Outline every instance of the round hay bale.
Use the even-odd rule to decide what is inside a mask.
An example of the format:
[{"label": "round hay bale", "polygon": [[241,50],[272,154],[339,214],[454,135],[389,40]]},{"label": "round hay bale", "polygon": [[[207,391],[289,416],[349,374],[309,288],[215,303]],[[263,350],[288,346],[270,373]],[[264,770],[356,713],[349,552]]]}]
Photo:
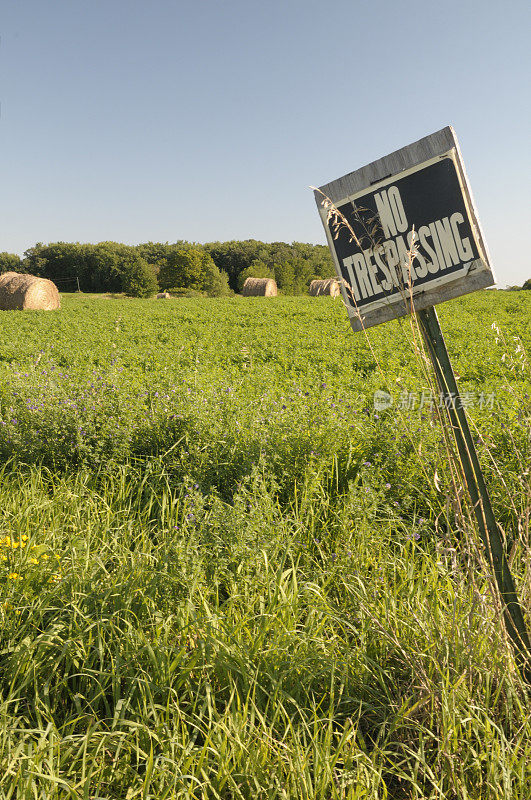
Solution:
[{"label": "round hay bale", "polygon": [[338,297],[340,294],[340,288],[339,281],[335,278],[320,280],[322,279],[316,279],[310,283],[309,292],[310,296],[325,296]]},{"label": "round hay bale", "polygon": [[278,291],[276,281],[270,278],[256,278],[248,277],[245,281],[242,291],[242,296],[258,296],[273,297],[278,295]]},{"label": "round hay bale", "polygon": [[34,276],[12,272],[8,272],[0,275],[0,310],[55,310],[61,307],[58,289],[52,281]]},{"label": "round hay bale", "polygon": [[160,300],[164,300],[171,299],[171,297],[170,293],[166,292],[160,292],[156,294],[156,299]]}]

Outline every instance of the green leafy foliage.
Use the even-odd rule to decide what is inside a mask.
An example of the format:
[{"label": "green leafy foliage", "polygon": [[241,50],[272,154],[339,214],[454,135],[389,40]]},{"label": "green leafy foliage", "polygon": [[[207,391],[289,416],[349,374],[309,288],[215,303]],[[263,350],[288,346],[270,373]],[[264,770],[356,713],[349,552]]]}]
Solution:
[{"label": "green leafy foliage", "polygon": [[[3,312],[0,340],[0,791],[5,797],[88,798],[260,798],[314,800],[438,799],[527,800],[531,786],[531,720],[527,690],[515,669],[470,518],[459,510],[465,499],[454,491],[443,432],[435,409],[417,401],[431,389],[412,344],[409,321],[397,321],[354,336],[341,304],[332,300],[282,297],[262,302],[246,298],[144,300],[65,295],[60,312]],[[468,411],[495,508],[510,547],[512,567],[529,612],[529,465],[531,302],[528,293],[484,292],[440,306],[440,317],[463,394],[475,398]],[[375,412],[374,391],[388,390],[394,403]]]},{"label": "green leafy foliage", "polygon": [[[210,254],[218,267],[228,274],[231,288],[237,291],[243,284],[245,279],[240,276],[245,271],[245,277],[274,277],[284,294],[300,294],[314,277],[332,277],[335,272],[328,248],[322,245],[314,245],[295,242],[291,244],[280,242],[266,243],[255,240],[208,243],[204,247]],[[257,274],[250,268],[253,266],[268,274]]]},{"label": "green leafy foliage", "polygon": [[11,272],[19,272],[23,271],[22,266],[22,261],[18,255],[4,251],[0,253],[0,273]]},{"label": "green leafy foliage", "polygon": [[254,259],[248,267],[242,270],[238,277],[238,290],[241,292],[247,278],[275,278],[275,274],[274,270],[269,268],[264,262],[259,259]]},{"label": "green leafy foliage", "polygon": [[61,291],[73,291],[78,288],[86,292],[120,292],[137,297],[148,297],[158,289],[154,270],[142,257],[135,248],[114,242],[102,242],[97,245],[59,242],[46,245],[39,244],[25,251],[23,265],[25,271],[54,281]]},{"label": "green leafy foliage", "polygon": [[161,289],[168,289],[172,287],[182,287],[197,291],[202,291],[212,296],[220,296],[228,293],[228,280],[226,275],[222,274],[206,251],[195,248],[172,249],[168,254],[158,273],[158,281]]}]

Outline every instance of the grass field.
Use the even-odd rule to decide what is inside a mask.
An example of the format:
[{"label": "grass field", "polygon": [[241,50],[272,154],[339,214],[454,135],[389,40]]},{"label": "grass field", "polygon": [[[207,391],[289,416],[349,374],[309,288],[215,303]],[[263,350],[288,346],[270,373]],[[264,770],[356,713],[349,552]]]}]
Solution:
[{"label": "grass field", "polygon": [[[155,301],[64,296],[61,312],[3,312],[0,336],[0,615],[0,798],[154,798],[302,798],[403,798],[525,800],[531,796],[531,717],[528,692],[515,668],[500,620],[500,612],[446,439],[428,377],[409,322],[394,322],[354,336],[339,300],[300,298]],[[438,308],[523,604],[531,610],[530,516],[531,324],[531,292],[483,292]],[[377,413],[372,402],[375,390],[389,391],[394,404]]]}]

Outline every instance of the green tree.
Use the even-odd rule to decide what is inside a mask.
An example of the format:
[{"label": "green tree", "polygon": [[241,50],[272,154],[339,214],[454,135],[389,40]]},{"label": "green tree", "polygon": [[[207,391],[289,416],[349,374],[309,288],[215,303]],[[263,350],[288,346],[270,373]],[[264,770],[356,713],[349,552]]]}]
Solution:
[{"label": "green tree", "polygon": [[[218,267],[228,273],[231,288],[237,290],[242,286],[241,273],[249,268],[253,262],[260,261],[273,273],[278,277],[277,283],[284,293],[298,293],[304,290],[309,281],[315,277],[332,277],[336,272],[327,246],[294,242],[290,244],[283,242],[266,243],[256,240],[246,240],[244,241],[216,242],[203,245]],[[300,262],[305,262],[306,266],[303,268]],[[247,272],[245,277],[251,274]]]},{"label": "green tree", "polygon": [[211,295],[217,295],[227,293],[228,289],[228,277],[218,268],[209,254],[205,250],[192,247],[187,249],[175,249],[169,253],[165,264],[161,267],[158,277],[160,289],[167,289],[179,287],[207,293]]},{"label": "green tree", "polygon": [[157,283],[154,270],[140,255],[134,247],[110,241],[89,246],[86,259],[87,271],[87,278],[90,282],[92,291],[124,292],[130,296],[145,297],[152,295],[157,289]]},{"label": "green tree", "polygon": [[209,255],[205,262],[203,284],[204,289],[210,297],[225,296],[231,293],[228,276],[223,270],[219,270]]},{"label": "green tree", "polygon": [[[114,242],[103,242],[96,245],[60,242],[47,244],[38,243],[25,252],[21,268],[25,271],[53,279],[62,290],[75,290],[78,282],[83,291],[101,292],[105,291],[149,294],[153,289],[153,278],[158,276],[161,288],[181,288],[217,295],[240,289],[247,276],[275,277],[280,290],[287,295],[305,292],[310,281],[316,277],[330,277],[334,275],[334,268],[327,246],[303,243],[266,242],[250,239],[243,241],[216,242],[204,245],[195,244],[182,240],[172,243],[149,242],[132,247]],[[134,259],[133,252],[141,261]]]},{"label": "green tree", "polygon": [[43,273],[46,266],[46,259],[42,252],[46,246],[41,243],[36,243],[33,247],[29,248],[24,252],[22,261],[23,271],[29,274],[41,277],[47,277]]},{"label": "green tree", "polygon": [[140,256],[136,252],[123,260],[121,265],[122,275],[122,289],[127,295],[135,297],[147,297],[151,296],[157,291],[158,287],[157,280],[152,266]]},{"label": "green tree", "polygon": [[284,261],[280,263],[274,264],[273,269],[275,279],[280,290],[285,294],[294,294],[295,275],[292,263],[289,261]]},{"label": "green tree", "polygon": [[22,272],[22,262],[20,257],[16,254],[10,253],[3,250],[0,254],[0,273],[11,272]]},{"label": "green tree", "polygon": [[39,243],[25,252],[23,266],[26,272],[51,279],[64,291],[75,291],[79,285],[82,291],[91,292],[122,292],[135,296],[148,296],[156,291],[157,287],[154,269],[144,260],[134,247],[114,242],[102,242],[98,244],[86,244],[58,242],[45,245]]},{"label": "green tree", "polygon": [[[185,250],[194,247],[192,244],[183,240],[180,240],[174,243],[168,243],[148,242],[134,246],[140,256],[149,264],[153,267],[156,274],[166,265],[169,255],[176,250]],[[201,249],[197,245],[195,249]]]},{"label": "green tree", "polygon": [[149,264],[153,267],[157,275],[161,268],[166,262],[167,258],[172,246],[168,243],[147,242],[136,246],[135,248],[139,255]]},{"label": "green tree", "polygon": [[301,294],[306,292],[310,282],[316,277],[314,265],[311,260],[305,259],[301,257],[293,256],[280,264],[275,265],[274,270],[278,285],[285,294]]},{"label": "green tree", "polygon": [[245,281],[248,277],[263,278],[275,278],[274,272],[261,260],[255,258],[248,267],[241,272],[238,277],[238,288],[241,293]]},{"label": "green tree", "polygon": [[263,243],[256,240],[239,241],[218,242],[206,244],[204,248],[211,257],[219,269],[228,274],[230,287],[237,292],[239,284],[238,276],[245,269],[251,265],[252,261],[259,258],[261,250],[268,246]]},{"label": "green tree", "polygon": [[75,291],[79,284],[82,289],[85,277],[87,248],[91,246],[77,243],[56,242],[48,244],[39,243],[25,252],[23,264],[26,272],[50,279],[56,283],[62,291]]}]

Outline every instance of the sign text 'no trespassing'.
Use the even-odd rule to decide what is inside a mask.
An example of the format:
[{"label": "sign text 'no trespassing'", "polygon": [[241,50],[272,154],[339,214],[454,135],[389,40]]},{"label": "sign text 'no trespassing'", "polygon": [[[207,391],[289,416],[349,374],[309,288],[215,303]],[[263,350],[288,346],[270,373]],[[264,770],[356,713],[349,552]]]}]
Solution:
[{"label": "sign text 'no trespassing'", "polygon": [[[417,310],[494,283],[485,245],[482,238],[454,133],[449,127],[322,188],[315,194],[353,328],[358,330],[407,313],[412,300]],[[322,203],[327,197],[339,213],[330,215],[330,203]]]}]

